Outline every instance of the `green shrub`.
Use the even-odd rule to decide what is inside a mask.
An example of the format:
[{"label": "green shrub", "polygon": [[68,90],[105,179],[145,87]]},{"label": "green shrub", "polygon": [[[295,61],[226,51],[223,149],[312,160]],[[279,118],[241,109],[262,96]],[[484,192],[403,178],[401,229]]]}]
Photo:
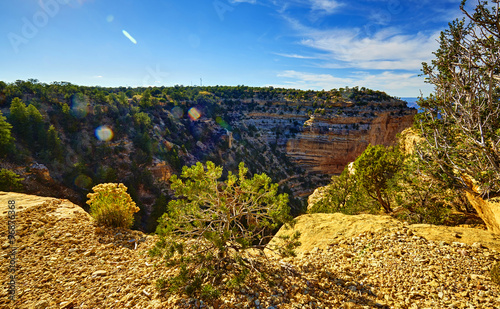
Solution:
[{"label": "green shrub", "polygon": [[90,213],[91,215],[99,225],[114,227],[121,227],[128,228],[132,226],[134,218],[134,214],[140,210],[127,192],[127,187],[122,184],[112,183],[104,183],[93,187],[94,193],[89,193],[86,197],[90,199],[86,203],[90,205]]},{"label": "green shrub", "polygon": [[370,213],[375,214],[379,212],[379,207],[376,203],[372,202],[368,196],[355,180],[353,176],[350,173],[347,165],[341,175],[332,177],[332,181],[329,185],[325,187],[325,190],[321,197],[316,201],[308,211],[310,213],[343,213],[349,215],[354,215],[362,213]]},{"label": "green shrub", "polygon": [[364,152],[354,161],[354,177],[357,185],[363,188],[368,196],[379,204],[382,209],[387,213],[391,213],[392,209],[391,205],[393,201],[392,192],[392,181],[395,175],[401,168],[403,162],[404,156],[397,147],[386,147],[382,145],[368,145]]},{"label": "green shrub", "polygon": [[220,294],[221,294],[219,290],[214,287],[210,284],[207,284],[202,287],[200,295],[203,299],[209,299],[207,300],[215,299],[219,298]]},{"label": "green shrub", "polygon": [[[222,168],[209,161],[205,165],[199,163],[189,168],[184,166],[180,178],[175,175],[171,177],[171,187],[178,198],[169,202],[168,211],[160,218],[157,230],[160,239],[150,252],[152,256],[163,256],[168,264],[180,266],[178,274],[166,280],[160,279],[157,285],[171,292],[190,295],[198,295],[201,299],[210,300],[220,296],[220,287],[236,288],[244,283],[250,273],[264,266],[254,261],[256,255],[261,254],[277,228],[282,224],[291,220],[287,194],[277,194],[279,185],[271,183],[271,179],[265,174],[254,175],[250,180],[246,178],[247,170],[241,162],[238,175],[233,175],[230,171],[225,181],[218,181],[222,174]],[[294,246],[285,245],[288,254]],[[270,249],[279,253],[278,247]]]},{"label": "green shrub", "polygon": [[21,181],[25,179],[24,178],[20,178],[20,176],[13,172],[7,169],[0,169],[0,191],[21,191],[23,187],[21,183]]},{"label": "green shrub", "polygon": [[398,146],[392,147],[370,146],[355,161],[351,174],[347,166],[340,176],[334,176],[322,195],[309,209],[309,213],[330,213],[339,212],[351,215],[363,213],[377,213],[382,209],[399,219],[410,223],[445,224],[451,224],[450,215],[452,209],[460,211],[464,209],[463,202],[458,191],[452,189],[446,181],[438,178],[423,167],[417,155],[406,155],[402,153]]},{"label": "green shrub", "polygon": [[392,181],[391,193],[394,197],[396,205],[405,209],[395,216],[399,219],[404,220],[412,224],[422,223],[440,225],[444,224],[448,221],[452,206],[458,210],[457,199],[459,193],[456,190],[450,189],[446,183],[435,178],[424,170],[416,155],[412,155],[407,157]]}]

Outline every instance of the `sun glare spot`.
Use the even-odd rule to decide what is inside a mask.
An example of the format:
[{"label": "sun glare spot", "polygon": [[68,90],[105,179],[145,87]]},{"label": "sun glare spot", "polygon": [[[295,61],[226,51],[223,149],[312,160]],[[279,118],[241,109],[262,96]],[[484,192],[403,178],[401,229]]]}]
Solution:
[{"label": "sun glare spot", "polygon": [[112,129],[107,126],[99,126],[95,131],[95,136],[101,141],[109,141],[113,138],[114,134],[112,130]]},{"label": "sun glare spot", "polygon": [[108,15],[106,18],[107,22],[111,23],[112,21],[113,23],[114,17],[113,15],[112,15]]},{"label": "sun glare spot", "polygon": [[137,42],[126,30],[122,30],[122,32],[133,44],[137,44]]},{"label": "sun glare spot", "polygon": [[201,116],[200,112],[195,108],[193,108],[195,107],[191,108],[188,112],[189,117],[194,121],[194,120],[198,120]]},{"label": "sun glare spot", "polygon": [[76,178],[75,179],[74,184],[79,187],[81,188],[88,189],[92,186],[92,179],[85,175],[81,174]]},{"label": "sun glare spot", "polygon": [[177,106],[173,108],[172,111],[173,116],[174,116],[179,119],[183,117],[183,112],[182,108],[181,108]]},{"label": "sun glare spot", "polygon": [[231,128],[227,122],[223,120],[220,116],[217,116],[216,119],[216,123],[218,124],[227,130],[231,130]]},{"label": "sun glare spot", "polygon": [[86,117],[88,113],[88,99],[85,95],[81,94],[77,94],[72,97],[71,102],[71,114],[77,118],[81,119]]}]

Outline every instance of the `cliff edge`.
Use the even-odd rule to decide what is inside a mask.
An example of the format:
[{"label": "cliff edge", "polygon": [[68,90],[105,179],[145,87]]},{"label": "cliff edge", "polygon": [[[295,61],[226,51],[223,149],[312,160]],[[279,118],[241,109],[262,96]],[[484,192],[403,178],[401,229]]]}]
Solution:
[{"label": "cliff edge", "polygon": [[[295,308],[307,306],[313,308],[400,308],[419,307],[440,308],[453,305],[457,307],[496,308],[500,306],[500,288],[490,281],[488,272],[493,262],[500,260],[498,240],[485,231],[463,230],[436,233],[435,238],[429,234],[420,234],[423,229],[439,229],[431,226],[409,226],[386,217],[361,215],[355,216],[314,214],[298,217],[295,229],[302,233],[298,257],[282,259],[274,256],[256,262],[269,264],[267,279],[254,273],[244,286],[236,290],[229,289],[221,291],[221,298],[210,306],[217,308]],[[16,297],[14,301],[8,300],[9,292],[5,284],[0,291],[0,308],[204,308],[208,305],[195,297],[160,294],[155,287],[157,278],[167,278],[179,270],[148,256],[147,250],[153,246],[157,238],[137,231],[109,229],[95,226],[89,216],[78,206],[59,199],[0,192],[1,217],[4,221],[7,214],[5,205],[11,200],[15,200],[16,210],[16,268],[15,277]],[[1,250],[3,280],[7,282],[9,261],[12,247],[7,241],[7,224],[0,226]],[[481,244],[475,243],[469,244],[469,239],[480,239]],[[272,279],[280,284],[270,285],[268,279]]]}]

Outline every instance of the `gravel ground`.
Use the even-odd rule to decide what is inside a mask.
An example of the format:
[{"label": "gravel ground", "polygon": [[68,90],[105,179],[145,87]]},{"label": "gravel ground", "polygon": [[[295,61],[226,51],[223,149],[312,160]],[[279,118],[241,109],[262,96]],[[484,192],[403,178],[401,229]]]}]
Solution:
[{"label": "gravel ground", "polygon": [[[154,245],[157,237],[145,235],[138,231],[106,229],[94,226],[88,216],[76,206],[72,215],[58,216],[56,211],[62,200],[53,200],[25,210],[17,218],[16,225],[18,253],[16,279],[17,297],[15,302],[9,301],[6,284],[0,290],[0,308],[240,308],[496,308],[500,308],[500,288],[489,278],[489,271],[493,263],[500,260],[500,254],[477,243],[470,245],[454,242],[429,241],[414,234],[407,225],[395,231],[364,232],[354,237],[337,238],[324,248],[314,248],[293,258],[282,259],[273,257],[256,260],[267,268],[265,281],[258,273],[252,273],[247,285],[235,290],[222,290],[222,297],[217,303],[208,304],[193,298],[159,293],[155,288],[156,279],[177,273],[177,269],[166,267],[161,261],[148,257],[147,250]],[[10,246],[7,241],[7,224],[2,224],[0,230],[2,282],[7,282]]]}]

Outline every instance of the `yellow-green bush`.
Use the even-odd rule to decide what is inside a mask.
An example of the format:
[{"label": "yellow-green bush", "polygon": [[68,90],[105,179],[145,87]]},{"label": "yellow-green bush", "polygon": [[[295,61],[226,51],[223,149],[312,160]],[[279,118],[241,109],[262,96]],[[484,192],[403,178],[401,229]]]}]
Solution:
[{"label": "yellow-green bush", "polygon": [[96,224],[113,227],[123,227],[128,228],[132,226],[134,218],[134,214],[140,210],[127,192],[127,187],[121,183],[104,183],[93,187],[94,193],[90,193],[86,196],[89,200],[87,202],[90,206],[90,213],[97,223]]}]

